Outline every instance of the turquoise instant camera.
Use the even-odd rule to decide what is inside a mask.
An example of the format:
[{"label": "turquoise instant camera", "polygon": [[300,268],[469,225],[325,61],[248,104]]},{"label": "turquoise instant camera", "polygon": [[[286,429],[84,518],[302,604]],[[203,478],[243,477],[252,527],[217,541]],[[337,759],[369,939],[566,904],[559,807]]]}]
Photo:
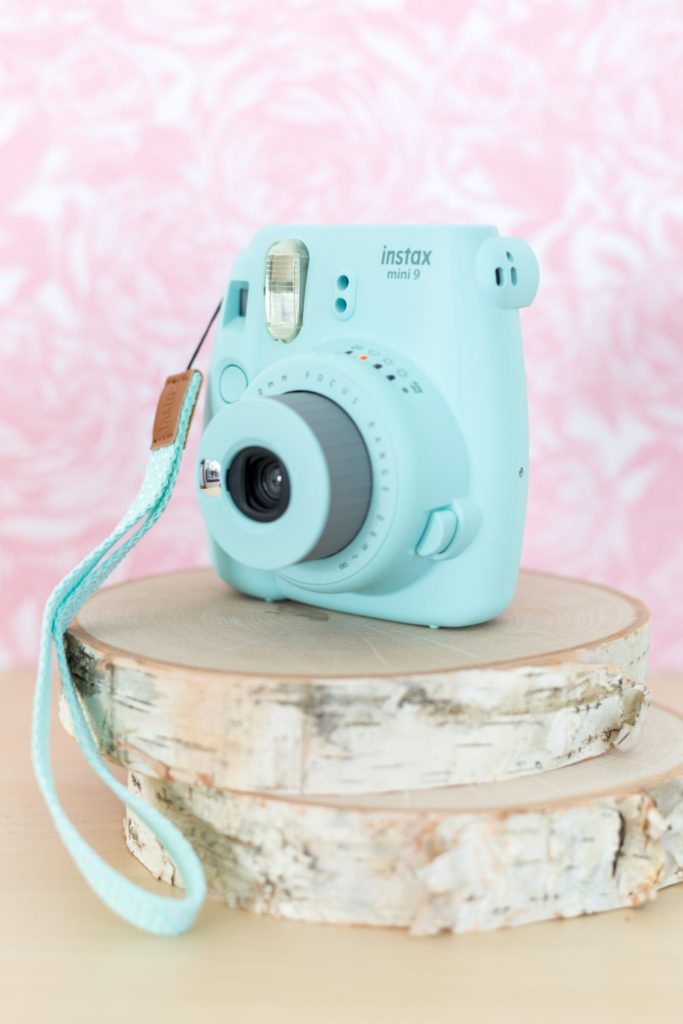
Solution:
[{"label": "turquoise instant camera", "polygon": [[527,405],[518,309],[531,303],[538,286],[538,264],[528,245],[518,238],[501,238],[491,226],[295,227],[264,228],[238,256],[223,303],[211,364],[205,426],[198,459],[198,498],[209,536],[213,567],[222,579],[241,591],[267,600],[290,599],[339,611],[429,626],[463,626],[489,620],[506,608],[515,591],[524,526],[528,469]]}]

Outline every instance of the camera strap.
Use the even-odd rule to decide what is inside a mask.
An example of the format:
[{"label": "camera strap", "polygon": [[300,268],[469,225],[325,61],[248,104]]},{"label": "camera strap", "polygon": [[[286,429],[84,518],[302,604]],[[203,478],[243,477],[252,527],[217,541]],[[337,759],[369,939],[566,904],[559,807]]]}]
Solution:
[{"label": "camera strap", "polygon": [[[201,372],[190,368],[217,314],[219,304],[185,372],[167,378],[155,415],[151,451],[142,485],[130,508],[107,538],[77,565],[54,589],[44,610],[32,723],[32,759],[37,780],[59,834],[83,876],[104,903],[130,923],[153,934],[180,934],[192,926],[207,891],[201,863],[189,842],[175,825],[117,780],[108,769],[98,749],[72,678],[65,649],[65,633],[73,617],[160,517],[173,493],[202,380]],[[88,764],[111,791],[153,832],[177,868],[184,886],[184,896],[161,896],[136,885],[105,862],[86,841],[61,807],[54,780],[50,752],[50,731],[52,700],[52,645],[75,736]]]}]

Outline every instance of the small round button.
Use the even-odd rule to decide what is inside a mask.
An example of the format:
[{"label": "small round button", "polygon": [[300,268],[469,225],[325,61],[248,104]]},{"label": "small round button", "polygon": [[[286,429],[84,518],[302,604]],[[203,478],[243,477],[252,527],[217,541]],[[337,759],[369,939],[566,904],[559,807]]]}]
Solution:
[{"label": "small round button", "polygon": [[242,396],[248,384],[248,379],[245,373],[241,367],[235,364],[230,364],[223,369],[220,379],[220,393],[223,400],[227,403],[233,403],[239,400]]}]

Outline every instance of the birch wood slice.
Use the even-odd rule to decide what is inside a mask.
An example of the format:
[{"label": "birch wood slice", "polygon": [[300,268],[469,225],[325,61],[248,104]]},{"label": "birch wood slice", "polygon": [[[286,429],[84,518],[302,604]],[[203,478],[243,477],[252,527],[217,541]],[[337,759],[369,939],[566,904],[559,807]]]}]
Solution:
[{"label": "birch wood slice", "polygon": [[103,590],[82,610],[66,638],[72,671],[103,753],[129,768],[161,779],[216,788],[306,794],[387,791],[496,780],[556,768],[631,742],[638,736],[645,700],[648,613],[640,602],[614,591],[575,580],[523,572],[515,600],[506,613],[492,623],[463,629],[432,629],[331,612],[292,602],[267,603],[227,589],[208,569],[149,578]]},{"label": "birch wood slice", "polygon": [[[194,846],[203,862],[212,894],[234,907],[306,921],[405,927],[417,934],[487,929],[638,905],[683,876],[683,720],[676,714],[654,706],[648,714],[640,743],[632,751],[612,750],[600,758],[523,779],[408,793],[298,799],[228,792],[161,781],[130,772],[130,787],[176,822]],[[127,847],[157,878],[176,883],[175,869],[153,836],[136,818],[126,821]]]}]

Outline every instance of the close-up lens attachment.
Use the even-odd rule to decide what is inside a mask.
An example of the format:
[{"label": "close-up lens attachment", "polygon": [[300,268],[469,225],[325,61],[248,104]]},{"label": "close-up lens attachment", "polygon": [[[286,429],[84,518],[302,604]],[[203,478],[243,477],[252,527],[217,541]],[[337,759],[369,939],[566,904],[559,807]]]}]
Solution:
[{"label": "close-up lens attachment", "polygon": [[228,469],[226,481],[228,490],[237,508],[250,519],[261,522],[273,522],[283,515],[289,505],[290,493],[290,481],[286,467],[279,457],[272,451],[263,447],[251,446],[238,452]]}]

